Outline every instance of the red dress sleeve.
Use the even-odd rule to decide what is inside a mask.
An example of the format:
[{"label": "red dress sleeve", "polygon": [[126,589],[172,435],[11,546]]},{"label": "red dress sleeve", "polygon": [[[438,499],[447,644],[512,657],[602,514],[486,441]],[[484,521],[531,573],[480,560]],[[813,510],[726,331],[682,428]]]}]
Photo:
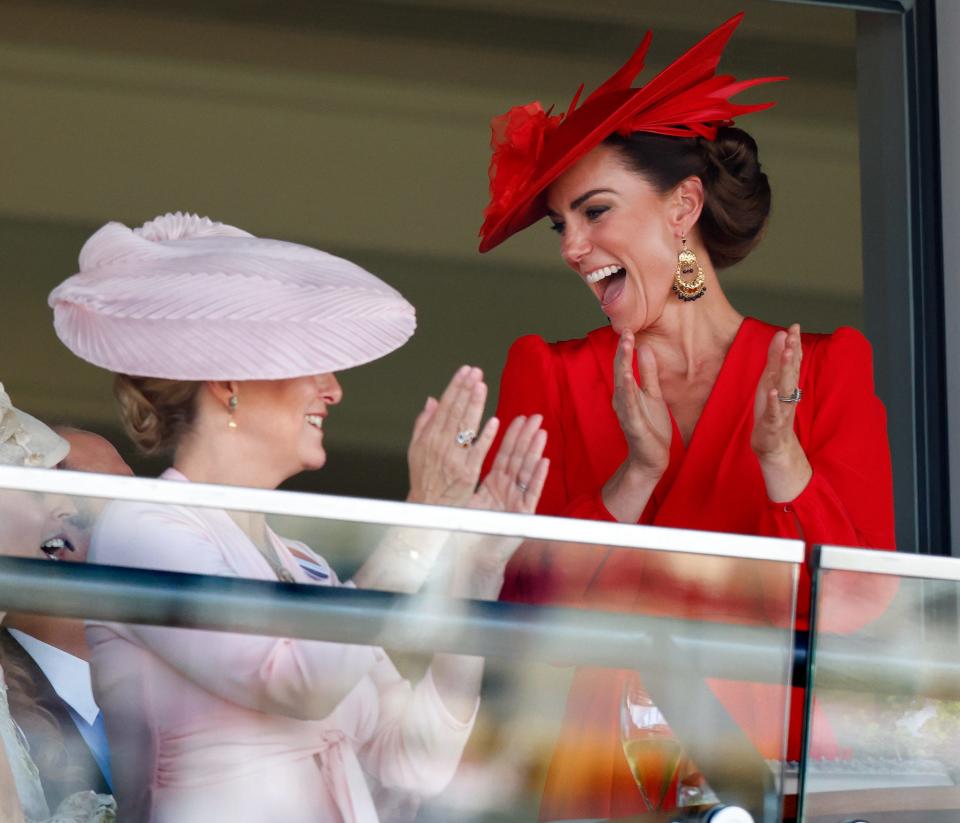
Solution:
[{"label": "red dress sleeve", "polygon": [[[561,400],[566,390],[566,376],[555,347],[550,346],[540,336],[531,335],[520,338],[511,346],[502,375],[497,413],[502,424],[487,459],[483,474],[487,473],[509,423],[518,415],[542,414],[548,437],[544,454],[552,463],[537,510],[541,514],[609,521],[615,520],[603,504],[599,488],[593,493],[570,496],[565,478],[567,460]],[[506,568],[501,600],[530,603],[558,603],[579,596],[604,554],[601,550],[579,545],[566,546],[540,541],[525,541],[516,552]]]},{"label": "red dress sleeve", "polygon": [[572,499],[566,486],[563,469],[566,462],[561,399],[567,381],[555,350],[538,335],[527,335],[516,340],[510,348],[501,378],[497,416],[502,421],[497,437],[487,457],[483,473],[487,473],[509,424],[518,415],[543,414],[543,426],[548,436],[545,454],[551,461],[551,467],[537,509],[537,513],[612,522],[616,520],[604,506],[599,487],[594,493],[576,495]]},{"label": "red dress sleeve", "polygon": [[871,347],[862,334],[852,328],[840,328],[833,335],[819,339],[811,355],[809,372],[802,385],[811,387],[800,402],[807,405],[811,415],[799,418],[798,433],[814,473],[808,485],[788,507],[795,515],[807,543],[894,549],[895,543],[892,473],[886,426],[886,412],[874,390]]}]

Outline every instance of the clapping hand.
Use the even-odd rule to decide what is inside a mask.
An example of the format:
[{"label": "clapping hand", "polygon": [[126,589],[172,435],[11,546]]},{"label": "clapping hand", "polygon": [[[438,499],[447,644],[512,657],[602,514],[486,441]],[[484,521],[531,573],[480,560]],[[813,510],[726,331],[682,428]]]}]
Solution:
[{"label": "clapping hand", "polygon": [[410,484],[408,501],[440,505],[462,506],[468,503],[475,491],[484,459],[495,437],[499,424],[497,418],[489,419],[478,435],[487,393],[481,369],[464,365],[456,373],[439,399],[429,398],[415,422],[408,453]]},{"label": "clapping hand", "polygon": [[773,336],[768,351],[766,366],[757,386],[754,409],[754,426],[751,438],[751,446],[761,465],[769,498],[774,501],[788,501],[793,499],[804,489],[812,474],[812,470],[794,430],[796,407],[801,398],[799,384],[802,350],[799,324],[794,324],[785,332],[780,330]]},{"label": "clapping hand", "polygon": [[[489,472],[468,504],[472,508],[521,513],[535,512],[549,469],[549,459],[542,456],[547,440],[547,432],[541,428],[543,419],[540,414],[529,416],[517,416],[507,429]],[[455,538],[453,549],[455,558],[451,592],[455,596],[482,599],[495,599],[501,589],[506,565],[522,541],[516,537],[462,533]]]},{"label": "clapping hand", "polygon": [[635,469],[655,480],[659,480],[669,463],[672,428],[670,413],[661,391],[655,355],[649,345],[641,345],[636,351],[642,386],[638,386],[633,374],[633,361],[636,339],[631,331],[625,330],[621,335],[614,364],[614,385],[613,406],[628,445],[628,463]]},{"label": "clapping hand", "polygon": [[469,507],[511,512],[533,513],[536,509],[549,469],[549,459],[542,456],[547,440],[547,432],[541,428],[543,420],[541,415],[537,414],[530,417],[518,416],[510,424],[494,459],[490,470],[469,502]]}]

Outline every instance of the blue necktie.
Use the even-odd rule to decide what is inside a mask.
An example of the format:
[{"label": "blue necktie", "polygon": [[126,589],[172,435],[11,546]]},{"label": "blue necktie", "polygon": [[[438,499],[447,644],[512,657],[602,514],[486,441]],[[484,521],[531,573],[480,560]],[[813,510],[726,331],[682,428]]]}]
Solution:
[{"label": "blue necktie", "polygon": [[90,750],[101,771],[106,783],[112,792],[112,777],[110,769],[109,748],[102,712],[98,713],[93,724],[88,723],[69,705],[68,709],[77,728]]}]

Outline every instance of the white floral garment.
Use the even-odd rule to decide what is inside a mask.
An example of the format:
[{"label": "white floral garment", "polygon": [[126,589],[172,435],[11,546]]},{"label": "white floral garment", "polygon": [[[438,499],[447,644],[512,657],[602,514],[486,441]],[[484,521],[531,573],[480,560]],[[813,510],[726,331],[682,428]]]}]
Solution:
[{"label": "white floral garment", "polygon": [[99,795],[91,791],[75,793],[62,801],[55,814],[51,816],[43,791],[38,770],[29,753],[27,742],[11,716],[8,705],[6,685],[0,668],[0,742],[6,753],[26,820],[30,823],[113,823],[116,819],[116,803],[110,795]]}]

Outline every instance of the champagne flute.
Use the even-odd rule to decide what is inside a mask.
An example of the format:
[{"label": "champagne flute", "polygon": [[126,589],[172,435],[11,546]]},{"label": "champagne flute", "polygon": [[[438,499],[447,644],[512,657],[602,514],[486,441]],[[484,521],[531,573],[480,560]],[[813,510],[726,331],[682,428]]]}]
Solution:
[{"label": "champagne flute", "polygon": [[660,711],[648,695],[638,674],[630,672],[624,683],[620,714],[622,746],[625,756],[642,797],[651,810],[659,810],[673,807],[673,802],[665,805],[676,775],[683,749]]}]

